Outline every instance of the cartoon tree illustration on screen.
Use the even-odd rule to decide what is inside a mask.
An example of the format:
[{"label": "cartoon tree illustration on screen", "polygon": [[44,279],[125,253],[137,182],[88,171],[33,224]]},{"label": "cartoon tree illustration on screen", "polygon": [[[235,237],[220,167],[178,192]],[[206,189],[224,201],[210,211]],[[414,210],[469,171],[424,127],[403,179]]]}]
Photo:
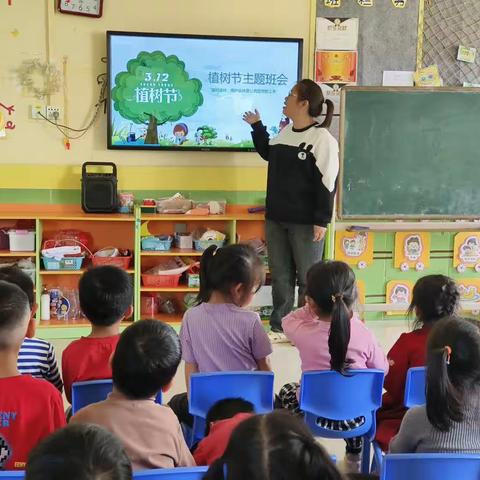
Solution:
[{"label": "cartoon tree illustration on screen", "polygon": [[204,125],[200,127],[199,126],[198,130],[201,134],[201,140],[205,143],[210,143],[218,136],[217,132],[215,128],[207,125]]},{"label": "cartoon tree illustration on screen", "polygon": [[127,70],[117,74],[115,78],[115,85],[111,94],[115,109],[123,117],[136,123],[148,125],[144,144],[158,144],[158,126],[167,122],[175,122],[184,117],[192,116],[203,103],[203,97],[201,92],[202,84],[199,79],[190,79],[184,63],[176,55],[165,56],[161,51],[149,52],[140,52],[135,59],[127,61]]}]

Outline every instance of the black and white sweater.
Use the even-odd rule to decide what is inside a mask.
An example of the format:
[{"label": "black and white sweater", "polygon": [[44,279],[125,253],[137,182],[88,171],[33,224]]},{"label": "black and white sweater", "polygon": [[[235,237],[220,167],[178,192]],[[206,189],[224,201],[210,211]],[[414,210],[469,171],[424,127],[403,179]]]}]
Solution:
[{"label": "black and white sweater", "polygon": [[266,207],[266,218],[275,221],[299,224],[308,224],[326,226],[331,222],[339,166],[338,151],[338,144],[335,138],[325,129],[316,124],[310,126],[303,129],[296,129],[290,124],[285,127],[276,138],[270,139],[267,129],[260,121],[252,125],[252,137],[256,150],[268,163],[268,173]]}]

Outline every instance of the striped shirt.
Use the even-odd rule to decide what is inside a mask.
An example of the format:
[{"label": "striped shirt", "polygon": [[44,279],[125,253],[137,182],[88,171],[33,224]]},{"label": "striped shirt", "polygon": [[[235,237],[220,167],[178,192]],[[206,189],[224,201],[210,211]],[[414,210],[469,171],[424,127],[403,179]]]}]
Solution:
[{"label": "striped shirt", "polygon": [[215,304],[203,303],[186,311],[182,322],[180,336],[182,347],[182,357],[185,362],[197,365],[200,372],[257,370],[257,361],[266,357],[272,352],[270,341],[263,328],[258,314],[236,306],[232,304]]},{"label": "striped shirt", "polygon": [[21,374],[27,374],[37,378],[44,379],[51,383],[61,392],[63,389],[63,383],[58,368],[54,348],[51,344],[41,339],[35,338],[25,338],[19,352],[17,366]]}]

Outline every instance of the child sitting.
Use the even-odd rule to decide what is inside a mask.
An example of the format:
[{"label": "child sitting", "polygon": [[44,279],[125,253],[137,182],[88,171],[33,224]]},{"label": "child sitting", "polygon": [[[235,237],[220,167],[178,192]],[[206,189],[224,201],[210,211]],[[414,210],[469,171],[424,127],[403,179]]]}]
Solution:
[{"label": "child sitting", "polygon": [[[20,349],[17,364],[18,369],[21,374],[28,374],[36,378],[42,378],[50,382],[62,393],[63,387],[63,383],[58,369],[54,347],[47,341],[37,338],[25,338]],[[18,267],[5,267],[0,269],[0,279],[14,284],[20,287],[28,297],[31,313],[33,319],[39,305],[35,304],[34,285],[30,277]]]},{"label": "child sitting", "polygon": [[79,282],[79,298],[82,311],[92,325],[91,333],[87,336],[74,341],[64,350],[62,358],[62,372],[67,400],[71,403],[71,389],[73,383],[90,380],[108,379],[112,377],[109,360],[119,340],[120,322],[132,315],[133,291],[132,279],[125,271],[113,266],[102,266],[93,268],[84,273]]},{"label": "child sitting", "polygon": [[407,410],[404,406],[404,396],[406,377],[409,368],[425,365],[425,358],[427,338],[433,325],[442,318],[455,314],[459,306],[460,295],[454,280],[443,275],[428,275],[418,280],[413,289],[412,299],[409,309],[409,313],[415,313],[416,317],[413,332],[403,333],[388,353],[390,368],[384,384],[383,406],[377,411],[377,424],[376,439],[383,451],[387,450],[391,438],[398,432],[402,420]]},{"label": "child sitting", "polygon": [[209,465],[223,455],[233,430],[243,421],[253,415],[254,411],[253,405],[249,402],[240,398],[229,398],[216,402],[210,409],[206,418],[206,425],[205,436],[199,443],[193,455],[197,465]]},{"label": "child sitting", "polygon": [[231,437],[226,450],[222,457],[213,462],[203,480],[262,480],[266,479],[273,480],[293,479],[310,480],[339,480],[343,478],[323,448],[317,443],[305,424],[300,420],[285,412],[278,411],[267,415],[254,416],[244,421],[236,428]]},{"label": "child sitting", "polygon": [[21,375],[17,368],[17,359],[21,344],[26,336],[33,336],[35,331],[35,324],[32,318],[27,295],[16,285],[0,280],[0,470],[24,469],[28,454],[41,440],[57,429],[65,425],[65,419],[61,394],[53,385],[46,381],[34,378],[29,375]]},{"label": "child sitting", "polygon": [[179,466],[194,466],[195,462],[186,445],[179,422],[170,408],[155,403],[155,397],[159,391],[167,391],[171,385],[181,359],[181,348],[179,339],[174,329],[161,321],[151,320],[141,320],[128,327],[121,335],[112,360],[112,368],[114,389],[107,400],[85,407],[72,417],[71,423],[92,423],[104,427],[119,438],[126,450],[134,469],[171,468]]},{"label": "child sitting", "polygon": [[426,405],[412,408],[405,414],[398,433],[390,442],[390,452],[395,453],[457,453],[480,454],[480,328],[477,321],[451,317],[439,321],[433,328],[428,341],[427,350]]},{"label": "child sitting", "polygon": [[29,455],[25,475],[25,480],[63,480],[67,479],[78,480],[132,480],[132,469],[131,464],[120,442],[109,432],[95,425],[70,425],[59,430],[40,443]]},{"label": "child sitting", "polygon": [[[385,354],[372,334],[354,313],[352,309],[357,297],[357,290],[354,272],[347,264],[337,261],[315,263],[307,273],[306,305],[285,317],[282,322],[283,329],[286,336],[299,350],[302,372],[320,370],[334,370],[342,374],[346,373],[347,369],[380,369],[388,372],[388,364]],[[299,383],[292,383],[284,386],[278,395],[282,406],[295,413],[299,413]],[[354,474],[360,468],[361,438],[346,439],[346,469]],[[323,419],[322,426],[335,430],[350,430],[364,423],[364,418],[360,417],[347,422]]]},{"label": "child sitting", "polygon": [[[264,267],[260,258],[250,246],[236,244],[221,248],[211,246],[202,254],[200,274],[200,291],[198,297],[198,305],[188,310],[185,314],[181,325],[180,336],[182,344],[182,357],[185,362],[185,378],[188,390],[190,374],[199,372],[262,370],[271,371],[269,356],[272,351],[270,342],[260,320],[259,315],[246,309],[264,281]],[[186,393],[174,397],[169,404],[181,421],[191,426],[193,422],[188,413],[188,402]]]}]

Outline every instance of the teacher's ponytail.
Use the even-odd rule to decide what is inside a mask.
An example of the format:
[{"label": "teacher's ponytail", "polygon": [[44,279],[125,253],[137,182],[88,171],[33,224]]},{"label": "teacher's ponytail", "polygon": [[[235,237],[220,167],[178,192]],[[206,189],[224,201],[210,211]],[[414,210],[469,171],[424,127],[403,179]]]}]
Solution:
[{"label": "teacher's ponytail", "polygon": [[296,89],[298,98],[301,101],[308,101],[309,105],[308,113],[311,117],[316,118],[322,116],[323,106],[325,103],[327,108],[324,121],[319,126],[323,128],[329,128],[331,125],[334,112],[334,104],[330,99],[325,100],[321,87],[316,83],[309,79],[303,79],[297,83]]}]

